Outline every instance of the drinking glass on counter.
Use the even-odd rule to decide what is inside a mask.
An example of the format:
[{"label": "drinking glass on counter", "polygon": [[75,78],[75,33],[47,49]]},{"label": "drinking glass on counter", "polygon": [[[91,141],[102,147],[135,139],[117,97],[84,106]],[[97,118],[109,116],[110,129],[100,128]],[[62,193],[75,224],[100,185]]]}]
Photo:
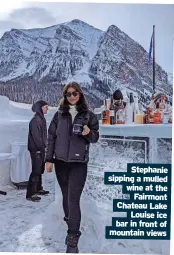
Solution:
[{"label": "drinking glass on counter", "polygon": [[140,113],[139,114],[135,114],[134,117],[134,124],[144,124],[144,114]]}]

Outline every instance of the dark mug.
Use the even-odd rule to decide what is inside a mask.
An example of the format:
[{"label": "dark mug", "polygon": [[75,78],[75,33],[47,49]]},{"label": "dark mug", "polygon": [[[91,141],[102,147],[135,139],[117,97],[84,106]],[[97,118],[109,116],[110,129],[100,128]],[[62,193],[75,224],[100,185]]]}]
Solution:
[{"label": "dark mug", "polygon": [[83,131],[83,125],[81,124],[74,124],[73,127],[73,133],[77,135],[81,135]]}]

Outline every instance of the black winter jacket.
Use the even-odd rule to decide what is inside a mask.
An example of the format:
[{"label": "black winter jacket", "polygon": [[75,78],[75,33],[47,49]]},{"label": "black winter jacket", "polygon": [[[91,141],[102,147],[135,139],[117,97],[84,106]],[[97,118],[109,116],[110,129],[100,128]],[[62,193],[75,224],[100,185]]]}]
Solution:
[{"label": "black winter jacket", "polygon": [[45,150],[47,143],[47,127],[46,120],[43,113],[42,108],[38,101],[36,104],[34,104],[32,108],[36,113],[32,119],[31,120],[29,124],[28,143],[28,150],[31,152],[36,152],[38,151],[45,152]]},{"label": "black winter jacket", "polygon": [[[89,159],[89,147],[90,143],[96,143],[99,138],[99,124],[97,119],[95,115],[90,111],[86,109],[79,112],[76,116],[72,124],[72,115],[68,112],[64,112],[60,110],[55,114],[50,124],[48,131],[48,141],[46,157],[46,162],[54,162],[54,159],[62,160],[66,162],[83,162],[87,163]],[[87,136],[73,134],[72,130],[73,128],[73,124],[79,124],[86,125],[90,128],[90,132]]]}]

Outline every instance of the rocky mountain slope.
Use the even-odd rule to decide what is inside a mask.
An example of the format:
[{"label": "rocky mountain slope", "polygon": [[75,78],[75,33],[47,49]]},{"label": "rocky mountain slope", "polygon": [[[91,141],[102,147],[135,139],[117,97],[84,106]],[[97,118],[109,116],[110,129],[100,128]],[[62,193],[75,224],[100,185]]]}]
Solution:
[{"label": "rocky mountain slope", "polygon": [[[106,31],[102,31],[80,20],[72,20],[72,21],[46,28],[38,29],[12,29],[4,34],[0,40],[0,94],[4,94],[16,101],[29,103],[41,97],[49,101],[50,104],[55,105],[60,95],[63,85],[68,82],[74,80],[81,84],[87,97],[88,101],[91,105],[98,105],[109,93],[117,88],[123,89],[127,88],[138,93],[140,98],[144,98],[144,101],[148,100],[152,91],[152,66],[148,66],[147,62],[148,54],[143,47],[136,42],[114,25],[111,25]],[[157,90],[164,91],[170,96],[172,93],[172,88],[169,84],[167,73],[156,63],[156,84]]]}]

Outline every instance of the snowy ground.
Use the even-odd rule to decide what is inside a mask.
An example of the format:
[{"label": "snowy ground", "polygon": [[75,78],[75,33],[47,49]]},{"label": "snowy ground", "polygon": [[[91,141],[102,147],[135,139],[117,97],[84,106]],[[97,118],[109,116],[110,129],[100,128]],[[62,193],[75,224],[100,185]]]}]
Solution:
[{"label": "snowy ground", "polygon": [[[7,196],[0,196],[0,203],[1,207],[0,214],[0,227],[1,231],[0,240],[0,251],[5,252],[48,252],[52,253],[61,252],[65,252],[65,246],[64,242],[66,234],[66,224],[62,219],[63,213],[62,215],[61,195],[55,203],[55,192],[54,173],[51,174],[45,173],[44,178],[45,188],[50,190],[49,196],[43,197],[40,203],[34,203],[30,202],[25,199],[26,190],[17,190],[11,187],[4,187],[4,190],[8,191]],[[81,226],[82,234],[79,244],[80,253],[98,253],[133,254],[154,254],[169,255],[169,241],[136,240],[105,240],[104,236],[104,225],[111,225],[111,218],[117,215],[113,215],[111,207],[103,203],[99,203],[91,198],[85,191],[81,199],[82,217],[82,222]],[[86,185],[88,186],[88,180]]]},{"label": "snowy ground", "polygon": [[50,204],[54,201],[55,197],[54,184],[54,179],[53,174],[45,174],[45,184],[46,188],[50,191],[50,195],[43,197],[40,203],[34,203],[30,202],[25,199],[26,190],[18,190],[14,187],[4,187],[4,190],[7,191],[7,196],[0,195],[0,208],[1,206],[0,215],[0,227],[1,231],[0,240],[0,251],[5,252],[39,252],[49,252],[49,240],[50,239],[46,240],[42,237],[43,233],[43,217]]}]

